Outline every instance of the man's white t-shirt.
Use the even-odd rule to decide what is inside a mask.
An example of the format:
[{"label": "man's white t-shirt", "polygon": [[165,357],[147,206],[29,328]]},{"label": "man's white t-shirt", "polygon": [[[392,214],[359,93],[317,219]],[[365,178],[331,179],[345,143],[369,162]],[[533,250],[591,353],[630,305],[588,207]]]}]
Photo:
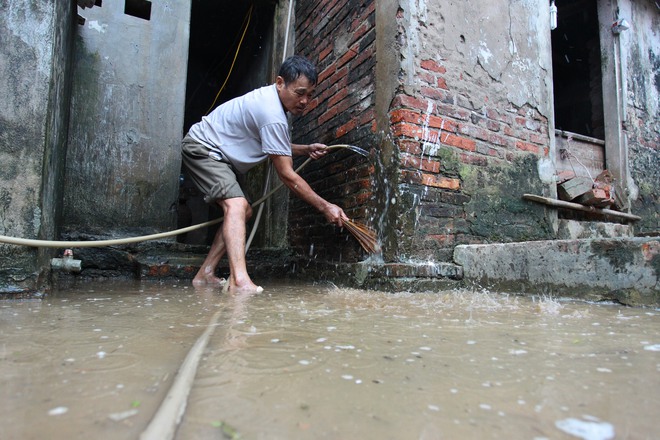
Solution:
[{"label": "man's white t-shirt", "polygon": [[218,151],[233,165],[237,172],[244,174],[252,168],[267,158],[269,154],[292,156],[288,123],[285,111],[277,93],[276,85],[272,84],[255,90],[226,102],[220,105],[198,123],[192,126],[189,131],[190,136],[210,149]]}]

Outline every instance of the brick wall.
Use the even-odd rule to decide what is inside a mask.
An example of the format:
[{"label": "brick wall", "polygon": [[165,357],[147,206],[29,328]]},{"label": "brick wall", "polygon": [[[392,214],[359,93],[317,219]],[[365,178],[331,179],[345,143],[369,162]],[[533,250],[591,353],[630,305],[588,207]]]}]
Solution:
[{"label": "brick wall", "polygon": [[[297,2],[296,51],[317,63],[320,74],[315,97],[304,116],[293,122],[294,139],[299,142],[350,143],[372,151],[372,164],[352,153],[338,152],[308,166],[302,174],[320,195],[344,208],[350,217],[370,224],[379,231],[386,247],[386,260],[423,260],[449,261],[455,244],[545,238],[550,234],[541,208],[522,201],[521,192],[543,193],[538,177],[537,160],[549,155],[548,120],[532,104],[517,105],[508,100],[506,87],[486,75],[467,75],[462,53],[447,56],[431,51],[407,64],[415,70],[407,75],[415,80],[411,87],[402,73],[388,110],[389,127],[378,127],[386,133],[376,133],[375,120],[386,115],[375,115],[375,93],[389,94],[375,78],[375,2],[347,0]],[[298,200],[293,200],[290,212],[290,241],[298,254],[326,260],[352,261],[361,257],[361,250],[349,235],[328,225],[322,216]],[[381,174],[377,166],[382,152],[377,147],[383,141],[394,143],[395,171]],[[411,34],[408,24],[400,23],[396,42],[405,41]],[[405,52],[401,47],[389,47],[385,50]],[[390,19],[397,22],[403,16],[398,14]],[[393,57],[395,63],[404,58]]]},{"label": "brick wall", "polygon": [[[507,241],[517,238],[515,228],[532,237],[537,224],[525,224],[525,218],[507,232],[492,230],[484,226],[484,209],[498,210],[502,216],[506,216],[506,210],[516,207],[497,206],[496,200],[504,201],[514,188],[502,187],[516,181],[523,188],[526,181],[534,181],[538,177],[517,175],[518,171],[530,173],[533,162],[524,171],[519,165],[527,157],[547,157],[549,152],[548,120],[529,106],[518,107],[495,96],[488,97],[488,88],[462,76],[459,68],[441,64],[432,59],[421,59],[415,75],[419,85],[419,93],[414,96],[404,93],[397,94],[391,106],[390,115],[391,128],[400,151],[400,190],[403,200],[408,199],[410,218],[399,227],[405,231],[399,254],[416,259],[450,260],[453,247],[458,244],[485,242],[495,238]],[[470,98],[470,92],[480,88],[487,99],[477,105]],[[510,202],[515,204],[520,195],[516,193]],[[501,180],[502,174],[509,175]]]},{"label": "brick wall", "polygon": [[[296,7],[296,53],[307,57],[317,65],[319,78],[314,97],[305,114],[293,122],[294,142],[306,143],[321,142],[328,145],[341,144],[353,144],[368,151],[373,148],[375,87],[374,67],[375,63],[375,2],[371,0],[319,0],[297,2]],[[373,197],[372,185],[373,165],[369,160],[346,150],[337,150],[319,161],[310,163],[301,173],[315,191],[328,200],[341,206],[352,219],[365,222],[373,215],[370,201]],[[361,252],[357,243],[346,231],[341,231],[329,225],[322,215],[298,199],[293,199],[290,211],[290,237],[293,248],[300,254],[314,258],[317,254],[327,260],[349,261],[358,257]],[[300,158],[296,162],[296,166],[303,162]]]}]

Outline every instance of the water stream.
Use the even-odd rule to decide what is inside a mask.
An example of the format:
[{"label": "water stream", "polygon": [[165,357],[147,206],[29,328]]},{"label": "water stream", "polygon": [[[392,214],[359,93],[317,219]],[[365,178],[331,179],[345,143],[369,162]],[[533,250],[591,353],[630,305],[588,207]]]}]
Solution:
[{"label": "water stream", "polygon": [[526,298],[474,291],[390,294],[307,284],[272,284],[264,294],[248,297],[227,296],[212,290],[196,290],[186,284],[121,282],[86,284],[52,294],[41,300],[0,300],[0,439],[137,439],[162,401],[183,358],[218,309],[222,314],[201,361],[176,438],[181,440],[230,438],[259,439],[559,439],[656,439],[660,399],[660,330],[658,310],[570,302],[546,298]]}]

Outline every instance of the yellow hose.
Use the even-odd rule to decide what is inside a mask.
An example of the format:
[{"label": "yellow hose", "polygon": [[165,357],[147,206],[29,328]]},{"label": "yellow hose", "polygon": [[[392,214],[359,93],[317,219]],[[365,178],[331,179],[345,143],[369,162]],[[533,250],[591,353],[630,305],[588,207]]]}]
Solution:
[{"label": "yellow hose", "polygon": [[[55,248],[77,248],[100,247],[127,244],[165,238],[174,236],[210,226],[221,222],[223,217],[195,225],[171,231],[141,236],[116,239],[89,241],[65,241],[43,240],[19,238],[0,235],[0,243],[32,247]],[[269,198],[284,185],[280,182],[276,187],[251,205],[253,207],[257,206]],[[347,148],[360,154],[364,151],[355,146],[344,144],[333,145],[326,147],[330,149]],[[310,157],[294,171],[297,173],[311,161]]]}]

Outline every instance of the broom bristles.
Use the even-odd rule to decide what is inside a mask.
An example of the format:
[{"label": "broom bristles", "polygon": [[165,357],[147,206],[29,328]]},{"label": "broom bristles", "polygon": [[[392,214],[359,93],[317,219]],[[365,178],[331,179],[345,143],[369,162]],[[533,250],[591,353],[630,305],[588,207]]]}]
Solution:
[{"label": "broom bristles", "polygon": [[349,220],[344,221],[344,225],[349,232],[354,236],[365,251],[371,254],[380,253],[381,249],[378,241],[377,234],[366,226],[360,223]]}]

